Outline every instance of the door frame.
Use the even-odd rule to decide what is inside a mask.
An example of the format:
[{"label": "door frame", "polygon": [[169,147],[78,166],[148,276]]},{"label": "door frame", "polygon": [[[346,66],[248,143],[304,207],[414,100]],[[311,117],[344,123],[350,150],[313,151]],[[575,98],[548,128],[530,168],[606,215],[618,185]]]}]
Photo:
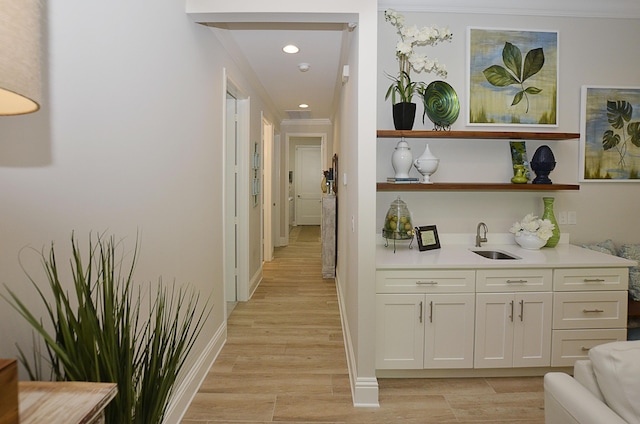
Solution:
[{"label": "door frame", "polygon": [[[291,138],[320,138],[321,158],[321,169],[327,169],[328,160],[326,156],[327,148],[327,133],[292,132],[287,132],[285,138],[284,145],[282,149],[282,154],[284,158],[284,166],[286,170],[286,175],[295,170],[291,168],[290,154]],[[290,231],[289,226],[290,219],[288,195],[289,191],[287,185],[289,180],[286,178],[282,180],[281,191],[282,195],[286,197],[286,201],[287,207],[283,209],[285,216],[284,234],[282,236],[280,245],[284,246],[288,245],[289,235]]]},{"label": "door frame", "polygon": [[[223,67],[223,88],[222,92],[223,132],[225,139],[223,146],[223,157],[226,157],[229,147],[226,141],[227,127],[226,104],[228,91],[237,99],[236,122],[237,164],[230,164],[224,161],[222,174],[223,186],[223,197],[225,202],[236,202],[235,216],[223,208],[223,228],[233,228],[234,223],[237,229],[234,237],[231,232],[223,231],[223,281],[227,282],[233,274],[237,276],[236,290],[237,296],[237,301],[249,301],[249,253],[247,247],[249,243],[249,211],[250,207],[249,178],[249,144],[250,124],[249,120],[250,106],[250,99],[228,74],[227,69]],[[236,256],[235,267],[228,265],[229,254]],[[226,301],[228,288],[223,284],[225,292],[224,297]],[[225,300],[225,318],[227,315]]]}]

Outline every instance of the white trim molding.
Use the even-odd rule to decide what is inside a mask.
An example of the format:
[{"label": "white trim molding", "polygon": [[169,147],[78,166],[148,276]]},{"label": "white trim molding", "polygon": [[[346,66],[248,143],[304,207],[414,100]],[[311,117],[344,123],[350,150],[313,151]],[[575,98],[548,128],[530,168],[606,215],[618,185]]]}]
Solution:
[{"label": "white trim molding", "polygon": [[445,3],[441,0],[379,0],[378,5],[379,10],[384,10],[390,8],[408,12],[470,13],[485,14],[494,14],[536,16],[573,17],[618,18],[636,19],[640,18],[640,0],[611,0],[607,1],[597,0],[539,0],[535,2],[515,2],[511,0],[485,0],[481,1],[473,0],[449,0]]},{"label": "white trim molding", "polygon": [[175,389],[169,404],[163,422],[164,424],[181,422],[183,417],[198,391],[208,372],[220,353],[227,339],[227,323],[225,319],[222,323],[200,356],[190,368],[180,383]]},{"label": "white trim molding", "polygon": [[353,403],[354,407],[379,407],[379,387],[376,377],[358,377],[357,372],[357,364],[351,336],[348,325],[347,316],[341,289],[340,277],[336,274],[336,287],[344,341],[349,376]]}]

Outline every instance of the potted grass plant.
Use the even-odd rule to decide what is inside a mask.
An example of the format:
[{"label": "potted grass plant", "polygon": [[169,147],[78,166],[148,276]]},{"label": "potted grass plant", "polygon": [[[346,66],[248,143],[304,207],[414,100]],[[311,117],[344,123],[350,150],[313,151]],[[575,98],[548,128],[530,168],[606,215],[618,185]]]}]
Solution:
[{"label": "potted grass plant", "polygon": [[99,236],[94,241],[90,236],[88,252],[85,257],[81,254],[76,238],[72,235],[71,273],[73,286],[70,292],[60,275],[54,245],[50,247],[48,254],[41,253],[48,284],[47,290],[25,271],[45,306],[48,322],[30,311],[14,292],[5,287],[8,294],[1,294],[31,325],[46,347],[44,353],[35,345],[33,358],[30,362],[19,346],[19,357],[31,379],[43,380],[42,361],[49,362],[52,380],[59,381],[115,382],[119,392],[105,410],[105,423],[110,424],[160,424],[163,419],[178,376],[209,314],[208,301],[199,306],[199,294],[188,288],[168,286],[161,281],[147,293],[132,281],[138,249],[138,242],[128,265],[120,243],[112,237]]}]

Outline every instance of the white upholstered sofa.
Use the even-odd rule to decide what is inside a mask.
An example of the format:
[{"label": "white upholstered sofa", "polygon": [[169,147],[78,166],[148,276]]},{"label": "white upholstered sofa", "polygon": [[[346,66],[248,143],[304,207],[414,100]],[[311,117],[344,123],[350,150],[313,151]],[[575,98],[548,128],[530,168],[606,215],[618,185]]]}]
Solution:
[{"label": "white upholstered sofa", "polygon": [[574,377],[558,372],[547,373],[544,378],[545,424],[568,424],[572,423],[589,424],[640,424],[640,341],[623,341],[604,344],[592,348],[589,353],[589,360],[576,361],[574,368]]}]

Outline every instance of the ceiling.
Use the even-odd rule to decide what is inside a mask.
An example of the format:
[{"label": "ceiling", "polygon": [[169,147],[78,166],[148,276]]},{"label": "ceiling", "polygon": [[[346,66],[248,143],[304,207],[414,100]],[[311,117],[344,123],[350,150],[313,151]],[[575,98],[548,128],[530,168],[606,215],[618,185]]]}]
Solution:
[{"label": "ceiling", "polygon": [[[340,65],[341,52],[344,34],[347,30],[347,24],[331,23],[227,23],[216,27],[223,28],[227,36],[227,43],[231,42],[236,48],[236,60],[240,54],[242,61],[250,67],[249,73],[253,73],[282,119],[332,119],[334,106],[342,81],[342,69]],[[295,44],[300,50],[295,54],[283,53],[282,48],[288,44]],[[302,72],[299,68],[299,64],[309,64],[308,71]],[[298,107],[302,103],[310,105],[305,109]]]}]

